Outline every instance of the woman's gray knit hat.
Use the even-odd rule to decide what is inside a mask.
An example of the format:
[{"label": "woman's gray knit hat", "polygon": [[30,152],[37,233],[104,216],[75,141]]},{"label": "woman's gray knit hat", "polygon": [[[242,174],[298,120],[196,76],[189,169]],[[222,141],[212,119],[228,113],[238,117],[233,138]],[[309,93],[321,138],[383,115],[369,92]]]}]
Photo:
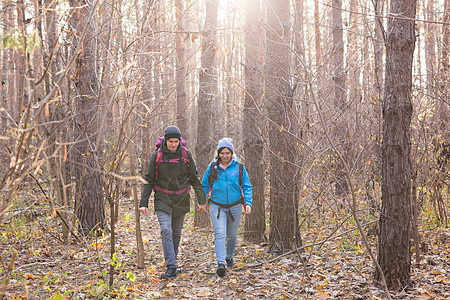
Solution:
[{"label": "woman's gray knit hat", "polygon": [[234,152],[233,142],[231,138],[221,138],[223,139],[219,140],[217,148],[217,151],[219,154],[223,147],[224,148],[228,148],[233,154]]}]

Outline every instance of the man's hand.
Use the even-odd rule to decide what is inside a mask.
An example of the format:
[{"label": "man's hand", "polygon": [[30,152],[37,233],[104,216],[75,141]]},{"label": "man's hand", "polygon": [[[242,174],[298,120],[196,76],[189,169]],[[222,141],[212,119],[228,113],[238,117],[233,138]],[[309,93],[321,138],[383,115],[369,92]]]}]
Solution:
[{"label": "man's hand", "polygon": [[206,204],[202,205],[199,204],[197,208],[198,208],[198,211],[202,212],[206,212]]},{"label": "man's hand", "polygon": [[140,207],[139,209],[142,214],[146,215],[148,212],[148,208],[146,207]]},{"label": "man's hand", "polygon": [[245,209],[244,213],[247,215],[251,213],[252,210],[252,206],[248,205],[245,205]]}]

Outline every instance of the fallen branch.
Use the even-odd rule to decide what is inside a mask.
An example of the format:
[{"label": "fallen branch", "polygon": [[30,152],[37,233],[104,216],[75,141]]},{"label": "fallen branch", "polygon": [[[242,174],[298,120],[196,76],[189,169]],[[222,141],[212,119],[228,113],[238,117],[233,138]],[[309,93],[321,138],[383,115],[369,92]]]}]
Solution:
[{"label": "fallen branch", "polygon": [[2,290],[0,292],[0,300],[4,299],[5,298],[7,286],[9,282],[11,274],[12,274],[14,264],[16,256],[17,256],[17,251],[15,250],[13,250],[13,252],[11,260],[8,268],[6,273],[4,277],[4,282]]}]

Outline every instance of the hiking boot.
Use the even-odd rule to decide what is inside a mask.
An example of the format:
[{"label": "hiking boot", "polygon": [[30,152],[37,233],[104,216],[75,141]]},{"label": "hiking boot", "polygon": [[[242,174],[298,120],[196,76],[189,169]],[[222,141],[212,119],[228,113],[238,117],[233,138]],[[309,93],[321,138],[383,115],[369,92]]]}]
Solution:
[{"label": "hiking boot", "polygon": [[228,268],[230,268],[234,266],[235,265],[233,261],[233,258],[228,259],[227,257],[226,259],[226,263]]},{"label": "hiking boot", "polygon": [[167,279],[176,277],[177,271],[176,267],[174,267],[170,266],[172,267],[167,267],[167,268],[164,274],[161,275],[161,279]]},{"label": "hiking boot", "polygon": [[218,267],[216,273],[217,273],[219,277],[224,277],[225,275],[226,270],[225,265],[220,263],[219,265],[218,263]]}]

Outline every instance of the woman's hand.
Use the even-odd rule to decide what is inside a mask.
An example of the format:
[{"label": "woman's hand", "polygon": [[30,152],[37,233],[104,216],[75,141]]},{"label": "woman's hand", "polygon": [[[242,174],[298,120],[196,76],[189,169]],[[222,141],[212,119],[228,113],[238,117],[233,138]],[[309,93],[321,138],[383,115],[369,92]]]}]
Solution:
[{"label": "woman's hand", "polygon": [[148,212],[148,208],[146,207],[140,207],[139,210],[142,214],[146,215]]},{"label": "woman's hand", "polygon": [[251,213],[252,210],[252,206],[248,205],[245,205],[245,209],[244,213],[247,215]]}]

